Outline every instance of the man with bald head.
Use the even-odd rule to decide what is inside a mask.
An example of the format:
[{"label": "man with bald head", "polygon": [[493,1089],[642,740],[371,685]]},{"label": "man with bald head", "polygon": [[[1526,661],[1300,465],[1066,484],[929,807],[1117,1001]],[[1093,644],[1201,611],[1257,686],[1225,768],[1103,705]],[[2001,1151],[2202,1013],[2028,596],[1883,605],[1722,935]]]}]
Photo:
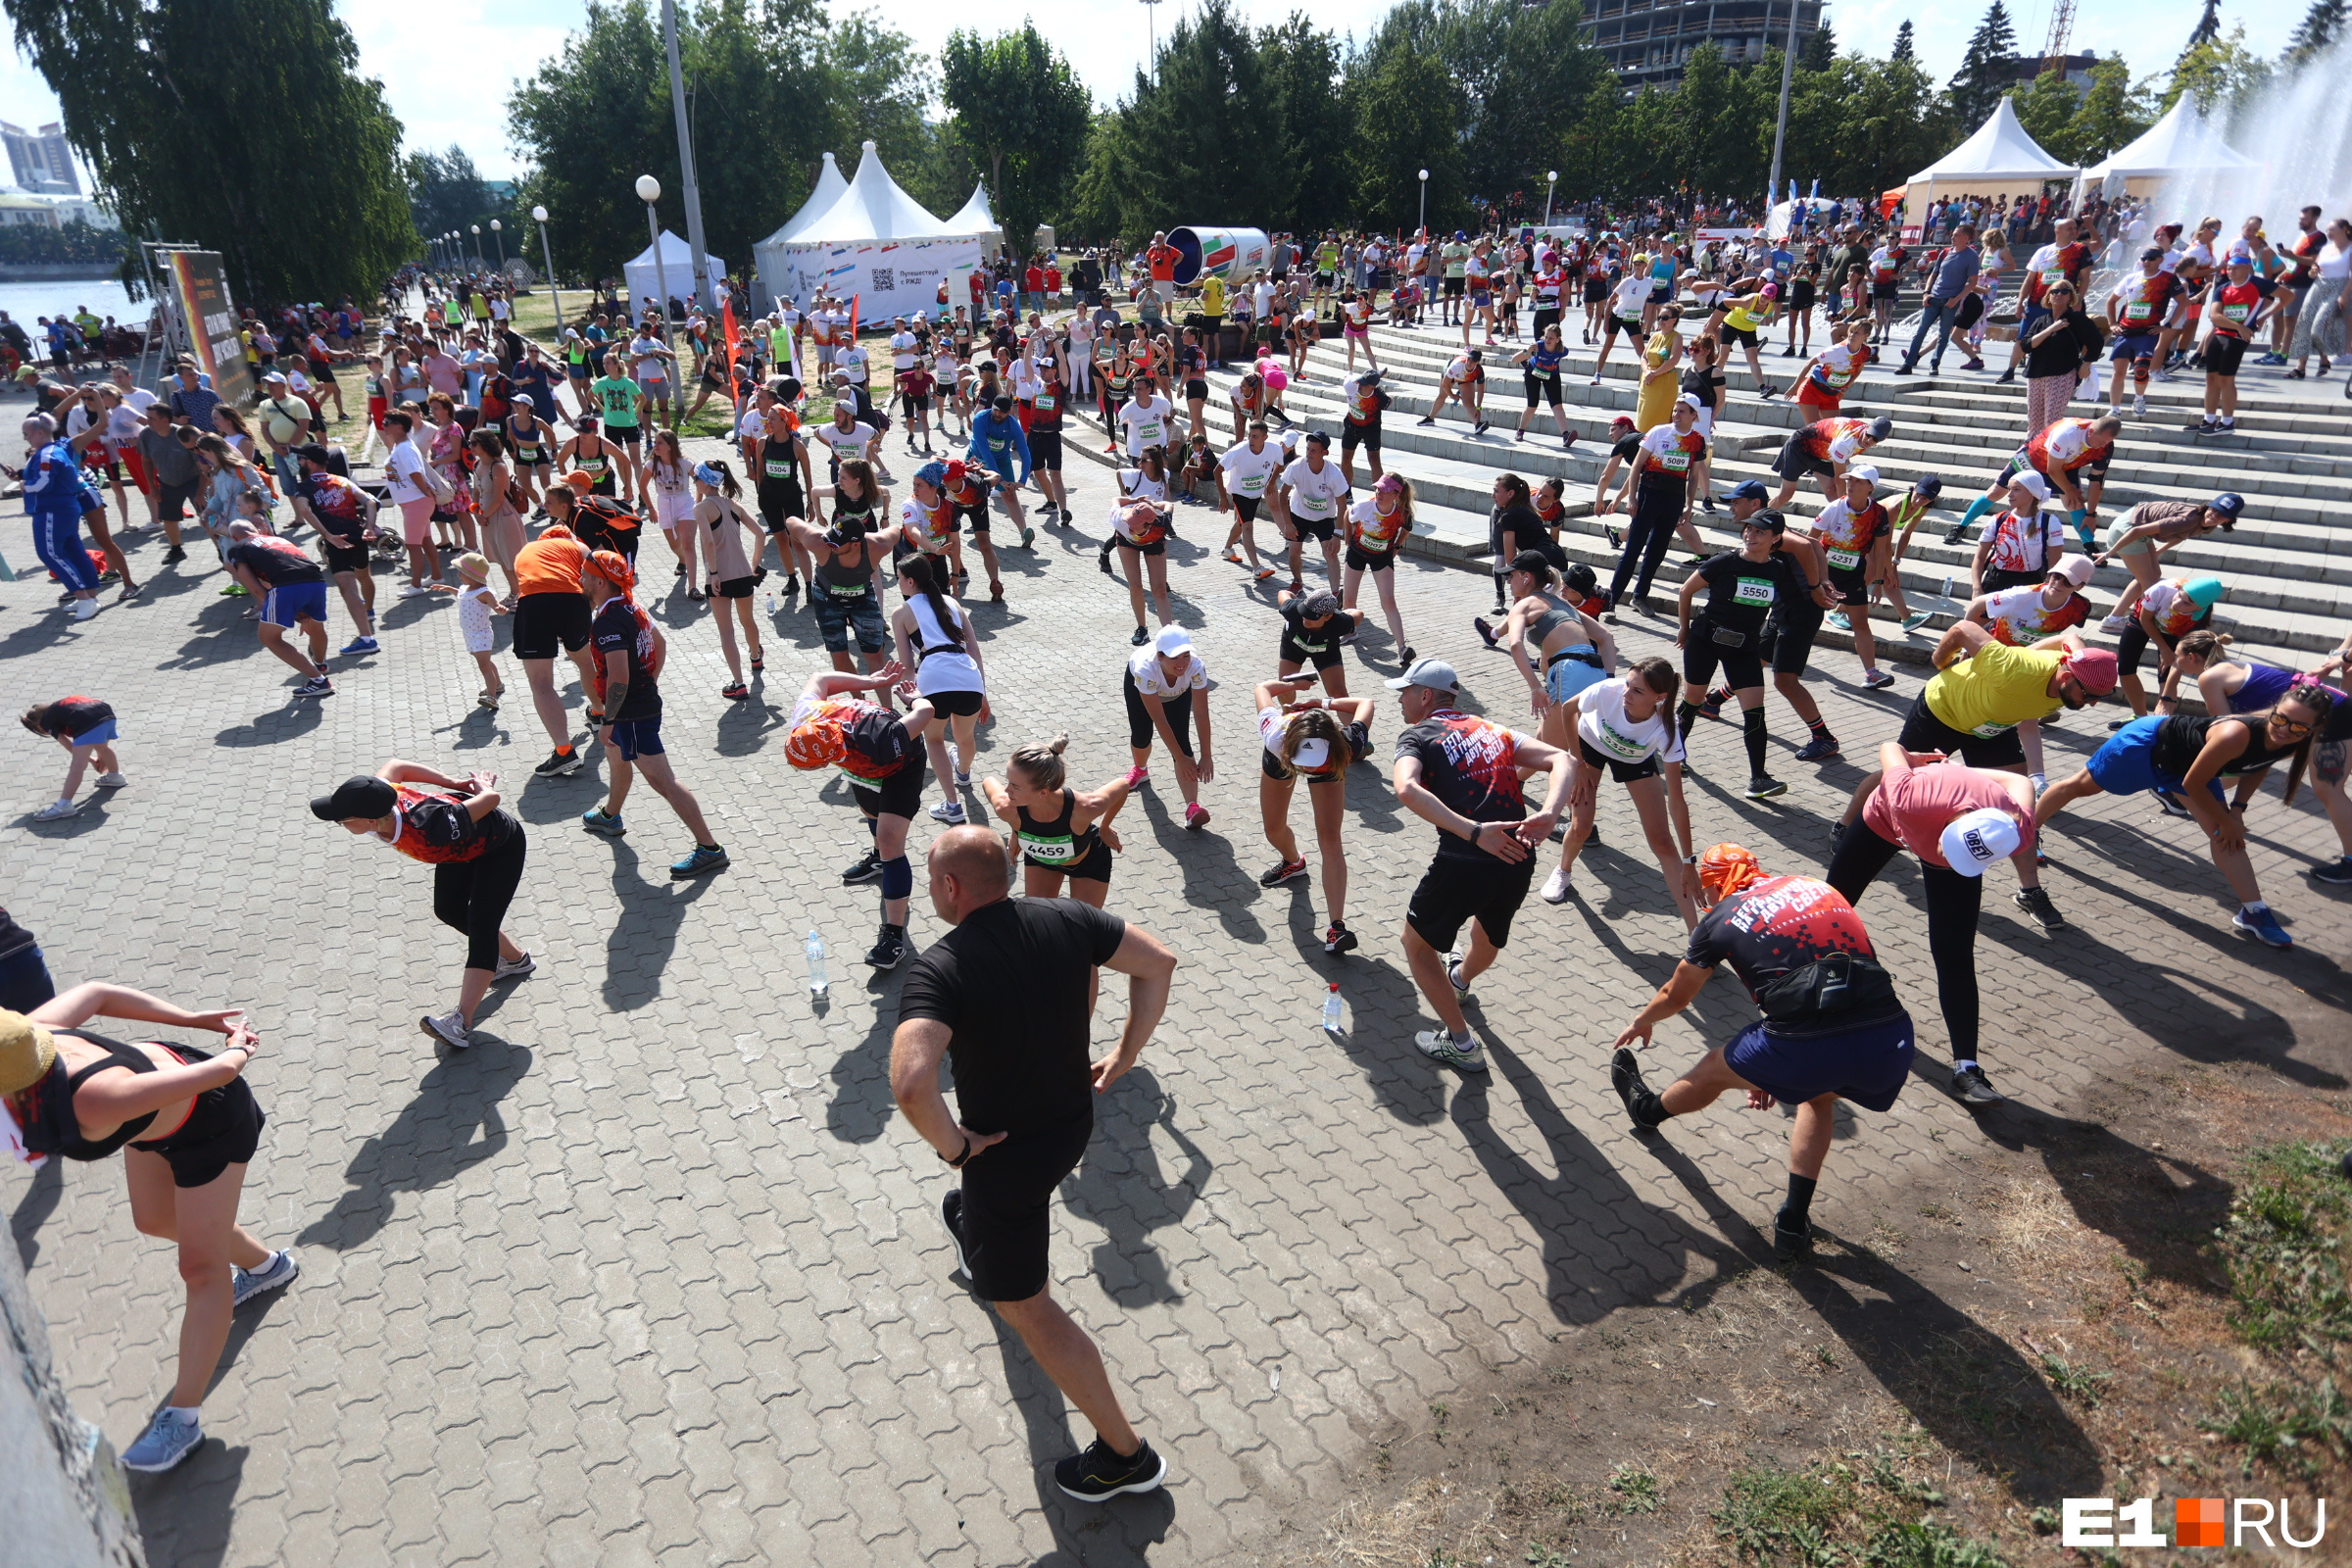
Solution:
[{"label": "man with bald head", "polygon": [[[942,1204],[959,1269],[1016,1331],[1042,1368],[1093,1424],[1099,1436],[1086,1451],[1056,1463],[1055,1481],[1071,1497],[1094,1502],[1158,1488],[1168,1467],[1126,1419],[1095,1344],[1050,1296],[1048,1258],[1052,1196],[1083,1156],[1092,1130],[1093,1101],[1132,1067],[1165,1008],[1176,958],[1164,945],[1139,927],[1072,899],[1009,899],[1010,859],[1004,843],[988,829],[965,825],[939,836],[928,853],[928,888],[935,911],[953,930],[916,958],[903,989],[890,1064],[894,1096],[908,1122],[962,1178]],[[1130,976],[1128,1015],[1117,1050],[1090,1065],[1089,1051],[1096,970],[1103,965]],[[952,1113],[938,1083],[942,1056],[953,1058],[958,1107]]]}]

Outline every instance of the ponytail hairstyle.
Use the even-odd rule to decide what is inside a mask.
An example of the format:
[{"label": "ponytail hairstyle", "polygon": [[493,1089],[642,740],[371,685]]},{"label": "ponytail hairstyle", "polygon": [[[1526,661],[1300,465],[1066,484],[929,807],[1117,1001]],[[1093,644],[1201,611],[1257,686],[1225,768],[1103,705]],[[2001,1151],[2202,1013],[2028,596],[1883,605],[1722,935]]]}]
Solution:
[{"label": "ponytail hairstyle", "polygon": [[506,455],[506,444],[502,431],[494,425],[484,425],[472,430],[467,437],[467,443],[493,461],[503,460]]},{"label": "ponytail hairstyle", "polygon": [[[1496,482],[1505,490],[1508,498],[1504,506],[1531,506],[1531,490],[1526,480],[1517,474],[1507,472],[1497,476]],[[1408,489],[1406,500],[1409,506],[1410,494]],[[1399,484],[1405,483],[1399,475]]]},{"label": "ponytail hairstyle", "polygon": [[946,595],[948,569],[944,558],[917,552],[908,556],[900,565],[900,575],[912,581],[927,605],[948,645],[957,652],[963,652],[963,640],[960,629],[951,613],[952,607]]},{"label": "ponytail hairstyle", "polygon": [[[1375,494],[1386,491],[1397,496],[1397,513],[1403,520],[1403,532],[1409,535],[1414,514],[1415,488],[1409,479],[1392,470],[1375,485]],[[1526,499],[1526,485],[1523,479],[1518,481],[1515,498],[1523,503]]]},{"label": "ponytail hairstyle", "polygon": [[742,488],[727,460],[714,458],[697,466],[693,476],[731,500],[740,499]]},{"label": "ponytail hairstyle", "polygon": [[[2298,677],[2271,711],[2288,703],[2297,703],[2312,710],[2314,716],[2312,729],[2294,750],[2285,786],[2284,804],[2291,806],[2302,781],[2319,735],[2326,728],[2337,703],[2341,700],[2333,689],[2306,675]],[[2266,730],[2269,715],[2263,715]]]},{"label": "ponytail hairstyle", "polygon": [[1636,663],[1632,668],[1631,676],[1638,679],[1642,686],[1661,700],[1673,697],[1678,689],[1678,677],[1674,666],[1662,658],[1653,657]]},{"label": "ponytail hairstyle", "polygon": [[1058,793],[1066,782],[1066,766],[1061,758],[1070,738],[1065,731],[1050,742],[1026,744],[1015,750],[1009,760],[1008,768],[1018,769],[1036,790]]},{"label": "ponytail hairstyle", "polygon": [[2218,660],[2228,660],[2227,648],[2235,641],[2232,637],[2200,627],[2184,635],[2175,646],[2176,656],[2184,655],[2195,657],[2209,663]]},{"label": "ponytail hairstyle", "polygon": [[[842,459],[840,469],[842,477],[856,480],[858,500],[863,508],[870,510],[879,504],[879,487],[873,468],[867,460],[860,458]],[[842,500],[837,482],[835,500],[838,513]]]},{"label": "ponytail hairstyle", "polygon": [[1285,777],[1297,777],[1296,754],[1307,741],[1319,739],[1328,743],[1329,755],[1325,769],[1337,771],[1351,765],[1355,758],[1345,727],[1336,713],[1328,708],[1317,707],[1300,710],[1287,716],[1285,732],[1279,746],[1280,764]]}]

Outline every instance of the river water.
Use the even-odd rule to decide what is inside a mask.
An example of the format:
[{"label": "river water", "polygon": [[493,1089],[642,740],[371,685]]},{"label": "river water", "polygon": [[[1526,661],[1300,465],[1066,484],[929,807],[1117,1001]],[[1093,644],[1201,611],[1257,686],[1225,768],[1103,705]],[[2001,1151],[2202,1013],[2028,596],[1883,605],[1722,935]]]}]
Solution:
[{"label": "river water", "polygon": [[132,302],[122,284],[113,278],[21,282],[0,282],[0,309],[31,331],[40,316],[73,315],[78,307],[85,306],[102,318],[111,316],[124,324],[143,325],[151,309],[152,301]]}]

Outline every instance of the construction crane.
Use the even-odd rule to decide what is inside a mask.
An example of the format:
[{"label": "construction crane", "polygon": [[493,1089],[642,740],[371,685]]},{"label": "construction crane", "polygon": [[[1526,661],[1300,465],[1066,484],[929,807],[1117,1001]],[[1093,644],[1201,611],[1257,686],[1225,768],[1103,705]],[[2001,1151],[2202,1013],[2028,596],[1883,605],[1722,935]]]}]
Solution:
[{"label": "construction crane", "polygon": [[2076,0],[2053,0],[2053,13],[2040,74],[2064,73],[2072,25],[2076,10]]}]

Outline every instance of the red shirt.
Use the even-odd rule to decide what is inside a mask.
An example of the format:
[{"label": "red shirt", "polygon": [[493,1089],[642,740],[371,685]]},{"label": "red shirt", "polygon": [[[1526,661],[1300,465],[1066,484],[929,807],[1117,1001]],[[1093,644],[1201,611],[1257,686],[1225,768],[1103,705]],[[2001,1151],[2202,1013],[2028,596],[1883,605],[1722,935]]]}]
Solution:
[{"label": "red shirt", "polygon": [[1062,274],[1057,267],[1049,266],[1044,271],[1046,292],[1058,295],[1062,286]]},{"label": "red shirt", "polygon": [[1152,278],[1155,281],[1173,281],[1173,270],[1179,254],[1172,246],[1162,244],[1149,248],[1146,253],[1146,262]]},{"label": "red shirt", "polygon": [[2006,813],[2019,825],[2022,846],[2030,849],[2034,841],[2034,814],[2021,808],[1997,776],[1950,762],[1914,767],[1885,776],[1866,807],[1863,821],[1879,837],[1910,849],[1924,863],[1946,869],[1950,866],[1940,848],[1941,833],[1955,817],[1988,808]]},{"label": "red shirt", "polygon": [[1044,291],[1044,274],[1042,269],[1032,265],[1024,272],[1024,287],[1026,291],[1034,293]]}]

